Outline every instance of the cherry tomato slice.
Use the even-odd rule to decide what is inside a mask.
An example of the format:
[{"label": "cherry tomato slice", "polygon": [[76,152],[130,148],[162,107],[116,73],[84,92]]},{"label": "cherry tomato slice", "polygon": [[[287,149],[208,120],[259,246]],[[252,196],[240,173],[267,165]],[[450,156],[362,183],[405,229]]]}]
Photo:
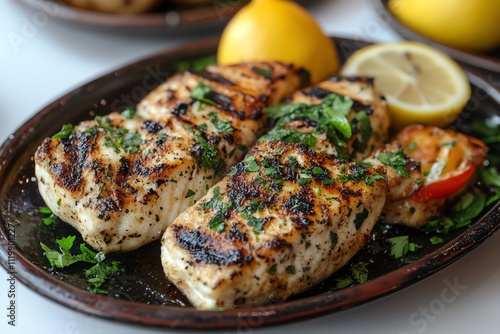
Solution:
[{"label": "cherry tomato slice", "polygon": [[435,200],[447,197],[455,193],[465,186],[470,179],[473,175],[476,169],[475,165],[470,164],[468,168],[464,172],[460,174],[446,179],[431,183],[419,189],[414,193],[412,198],[417,202],[427,202],[425,201]]}]

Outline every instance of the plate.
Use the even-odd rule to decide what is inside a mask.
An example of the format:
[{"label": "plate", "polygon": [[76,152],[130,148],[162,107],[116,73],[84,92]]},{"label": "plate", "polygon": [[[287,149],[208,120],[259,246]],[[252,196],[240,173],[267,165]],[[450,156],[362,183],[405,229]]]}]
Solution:
[{"label": "plate", "polygon": [[457,60],[464,63],[477,67],[481,69],[500,73],[500,47],[490,53],[478,53],[465,51],[444,45],[433,41],[423,36],[409,28],[400,21],[394,16],[393,16],[388,7],[389,0],[376,0],[373,3],[376,8],[378,15],[395,30],[406,39],[418,41],[428,44],[436,48],[441,50]]},{"label": "plate", "polygon": [[214,0],[198,6],[186,6],[171,4],[165,4],[153,11],[148,13],[132,15],[123,15],[103,13],[94,11],[80,9],[65,5],[63,0],[17,0],[20,2],[38,11],[42,11],[53,17],[74,23],[78,23],[86,26],[103,28],[116,29],[129,32],[186,33],[201,31],[208,31],[222,28],[235,13],[250,0]]},{"label": "plate", "polygon": [[[159,259],[159,240],[131,253],[110,255],[110,258],[122,261],[124,272],[111,280],[105,287],[110,295],[96,295],[87,291],[87,283],[82,276],[83,268],[77,265],[61,270],[50,270],[38,243],[42,242],[54,248],[54,239],[78,234],[72,227],[61,222],[51,226],[44,225],[38,214],[39,207],[44,205],[37,188],[32,157],[37,147],[44,138],[58,132],[64,123],[73,123],[128,106],[130,102],[135,103],[172,73],[178,62],[215,54],[218,39],[208,39],[160,53],[108,74],[81,87],[58,99],[37,113],[4,142],[0,150],[0,262],[7,271],[16,271],[18,280],[40,294],[77,311],[119,321],[154,326],[192,328],[221,328],[254,327],[293,321],[351,308],[392,293],[417,282],[449,265],[478,246],[500,229],[500,202],[495,204],[469,227],[443,235],[445,243],[432,246],[426,233],[396,227],[388,228],[381,225],[375,229],[369,244],[352,259],[351,264],[361,261],[369,263],[369,282],[338,290],[332,290],[336,279],[341,278],[350,270],[348,265],[314,288],[287,301],[261,307],[222,311],[201,311],[194,309],[177,289],[165,279]],[[459,129],[461,124],[493,115],[500,115],[500,93],[479,77],[469,73],[469,77],[475,95],[455,124]],[[390,256],[383,238],[408,233],[412,241],[423,246],[414,255],[414,262],[408,264]],[[342,62],[355,51],[368,43],[334,37]]]}]

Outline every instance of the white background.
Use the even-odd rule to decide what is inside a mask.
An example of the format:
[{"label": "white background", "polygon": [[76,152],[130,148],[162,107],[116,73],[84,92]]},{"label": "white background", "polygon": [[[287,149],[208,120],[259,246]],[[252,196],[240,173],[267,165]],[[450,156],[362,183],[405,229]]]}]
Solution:
[{"label": "white background", "polygon": [[[86,82],[148,55],[187,41],[203,37],[200,33],[195,36],[178,38],[161,36],[136,35],[132,36],[114,31],[90,29],[60,21],[47,15],[43,16],[21,6],[13,0],[1,0],[0,7],[0,139],[2,141],[28,118],[53,100]],[[428,279],[383,299],[349,310],[309,320],[260,329],[245,328],[240,332],[253,333],[425,333],[498,333],[500,326],[500,234],[497,234],[472,253]],[[3,268],[0,272],[0,333],[166,333],[176,333],[175,330],[141,327],[109,321],[79,313],[57,304],[33,292],[18,282],[16,288],[16,327],[8,326],[7,309],[9,301],[7,295],[8,277]],[[369,0],[317,0],[308,7],[328,34],[375,41],[391,41],[400,39],[376,14]],[[442,295],[447,286],[445,282],[456,282],[463,287],[452,302],[444,302]],[[22,43],[16,46],[10,41],[14,35],[23,37]],[[36,29],[26,29],[30,24]],[[233,333],[229,330],[222,333]]]}]

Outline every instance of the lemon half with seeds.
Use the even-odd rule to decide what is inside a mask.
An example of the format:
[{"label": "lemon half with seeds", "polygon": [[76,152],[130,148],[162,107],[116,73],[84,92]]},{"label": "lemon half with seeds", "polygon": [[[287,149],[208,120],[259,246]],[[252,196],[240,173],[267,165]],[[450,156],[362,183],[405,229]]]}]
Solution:
[{"label": "lemon half with seeds", "polygon": [[418,123],[443,127],[453,122],[466,104],[471,94],[470,85],[466,75],[462,69],[452,58],[440,51],[421,43],[415,42],[397,42],[370,45],[359,50],[350,57],[341,69],[341,74],[348,76],[369,76],[375,78],[375,89],[386,97],[390,111],[393,129],[399,129],[408,124]]}]

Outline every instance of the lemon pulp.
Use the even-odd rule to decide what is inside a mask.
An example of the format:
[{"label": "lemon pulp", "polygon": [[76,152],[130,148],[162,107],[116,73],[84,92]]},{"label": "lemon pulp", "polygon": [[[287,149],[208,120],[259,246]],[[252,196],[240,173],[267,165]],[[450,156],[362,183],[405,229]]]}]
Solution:
[{"label": "lemon pulp", "polygon": [[350,57],[341,69],[341,75],[369,76],[375,78],[375,88],[386,97],[389,106],[393,128],[399,129],[408,124],[418,123],[438,126],[442,127],[448,125],[455,119],[467,102],[470,96],[470,86],[464,72],[456,62],[444,53],[423,44],[415,42],[398,42],[394,43],[384,43],[368,46],[357,51]]}]

